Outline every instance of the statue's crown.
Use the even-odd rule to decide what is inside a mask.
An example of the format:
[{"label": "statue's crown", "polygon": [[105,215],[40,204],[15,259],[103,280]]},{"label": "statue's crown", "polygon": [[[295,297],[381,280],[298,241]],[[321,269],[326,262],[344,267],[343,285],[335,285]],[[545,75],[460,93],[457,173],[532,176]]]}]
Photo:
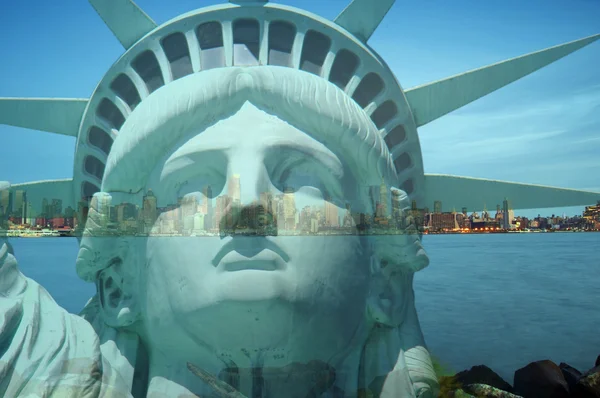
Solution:
[{"label": "statue's crown", "polygon": [[182,77],[214,68],[269,65],[289,68],[319,76],[340,88],[366,112],[384,139],[396,167],[406,177],[397,184],[409,194],[421,188],[423,172],[420,148],[414,121],[401,87],[388,67],[365,42],[394,1],[383,1],[375,7],[374,14],[357,23],[352,17],[360,0],[353,3],[333,22],[296,8],[262,2],[240,2],[209,7],[190,12],[157,26],[139,9],[131,15],[131,29],[125,29],[101,1],[91,1],[94,6],[127,49],[123,56],[105,74],[90,99],[79,128],[75,159],[74,184],[77,199],[90,197],[100,189],[108,156],[113,142],[123,125],[135,108],[155,91]]}]

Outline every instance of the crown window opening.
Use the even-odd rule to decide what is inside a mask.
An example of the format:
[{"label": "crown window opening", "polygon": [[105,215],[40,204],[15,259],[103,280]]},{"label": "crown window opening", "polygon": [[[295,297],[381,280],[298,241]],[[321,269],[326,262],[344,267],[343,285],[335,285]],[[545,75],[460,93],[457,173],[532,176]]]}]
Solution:
[{"label": "crown window opening", "polygon": [[401,185],[401,189],[408,195],[412,194],[414,190],[414,183],[412,179],[408,179]]},{"label": "crown window opening", "polygon": [[372,113],[371,118],[376,127],[380,129],[386,124],[394,117],[397,115],[398,111],[396,104],[392,100],[388,100],[382,104]]},{"label": "crown window opening", "polygon": [[150,94],[165,84],[164,82],[161,70],[157,59],[154,53],[150,50],[146,50],[135,58],[131,65],[144,81]]},{"label": "crown window opening", "polygon": [[390,150],[395,146],[403,142],[406,138],[406,132],[403,126],[399,125],[393,129],[386,135],[384,139],[387,145]]},{"label": "crown window opening", "polygon": [[352,97],[359,106],[366,108],[375,98],[378,95],[383,91],[384,87],[384,83],[380,76],[375,73],[370,73],[361,80]]},{"label": "crown window opening", "polygon": [[201,53],[201,65],[203,70],[222,67],[225,67],[225,57],[223,35],[222,27],[220,23],[216,22],[208,22],[198,26],[196,33]]},{"label": "crown window opening", "polygon": [[304,70],[313,74],[320,75],[324,62],[331,46],[331,39],[327,36],[319,32],[309,30],[306,34],[304,41],[300,64],[300,69]]},{"label": "crown window opening", "polygon": [[185,35],[179,31],[164,38],[161,42],[162,47],[169,62],[173,80],[175,80],[193,73],[190,55]]},{"label": "crown window opening", "polygon": [[296,27],[291,23],[280,21],[270,23],[269,28],[269,55],[268,64],[272,65],[290,67],[292,66],[292,54],[293,46],[296,35]]},{"label": "crown window opening", "polygon": [[125,121],[123,114],[119,110],[114,103],[104,97],[100,103],[97,109],[97,115],[108,123],[109,123],[112,128],[119,130],[122,126]]},{"label": "crown window opening", "polygon": [[357,55],[347,50],[343,49],[337,53],[333,63],[329,78],[329,81],[340,87],[338,88],[344,89],[354,75],[359,65],[359,59]]},{"label": "crown window opening", "polygon": [[120,74],[118,77],[113,80],[110,87],[113,92],[120,98],[127,103],[131,110],[135,109],[135,108],[141,101],[141,99],[137,89],[129,77],[124,74]]},{"label": "crown window opening", "polygon": [[92,198],[94,194],[100,191],[99,187],[89,182],[85,181],[82,184],[82,199],[83,199],[89,202]]},{"label": "crown window opening", "polygon": [[242,19],[234,21],[233,26],[233,59],[234,65],[245,66],[255,66],[259,65],[260,29],[259,21],[252,19]]},{"label": "crown window opening", "polygon": [[101,129],[93,125],[89,130],[88,135],[88,142],[93,146],[100,150],[108,156],[113,143],[113,140],[108,133]]},{"label": "crown window opening", "polygon": [[85,172],[95,177],[99,180],[103,180],[102,179],[104,173],[105,165],[100,160],[93,156],[87,155],[84,161],[84,168]]},{"label": "crown window opening", "polygon": [[394,164],[398,173],[409,168],[410,167],[412,163],[410,155],[408,153],[404,153],[394,160]]}]

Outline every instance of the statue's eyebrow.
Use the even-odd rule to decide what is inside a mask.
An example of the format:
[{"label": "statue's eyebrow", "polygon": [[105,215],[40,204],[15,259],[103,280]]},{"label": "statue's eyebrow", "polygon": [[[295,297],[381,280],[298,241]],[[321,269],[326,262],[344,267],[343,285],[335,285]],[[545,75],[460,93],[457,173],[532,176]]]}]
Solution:
[{"label": "statue's eyebrow", "polygon": [[175,176],[182,178],[190,178],[194,175],[199,173],[200,171],[205,174],[222,175],[226,173],[218,168],[220,163],[226,167],[226,163],[222,149],[211,149],[201,151],[185,151],[177,152],[167,159],[163,167],[160,177],[161,182],[165,178],[169,178]]},{"label": "statue's eyebrow", "polygon": [[343,166],[339,159],[332,153],[319,147],[310,147],[294,142],[281,141],[269,146],[269,152],[277,153],[280,156],[286,152],[309,157],[313,159],[326,168],[336,177],[343,177]]}]

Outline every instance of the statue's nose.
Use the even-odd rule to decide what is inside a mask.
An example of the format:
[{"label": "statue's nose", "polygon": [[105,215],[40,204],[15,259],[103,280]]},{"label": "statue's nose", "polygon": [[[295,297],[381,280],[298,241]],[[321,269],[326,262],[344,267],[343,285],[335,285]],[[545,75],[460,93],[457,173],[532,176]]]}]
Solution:
[{"label": "statue's nose", "polygon": [[266,167],[262,164],[251,164],[241,167],[229,176],[228,181],[228,195],[232,198],[233,202],[241,206],[248,206],[258,204],[261,199],[261,195],[271,191],[272,187]]},{"label": "statue's nose", "polygon": [[254,231],[258,234],[276,235],[276,219],[273,213],[272,193],[273,188],[266,167],[261,163],[255,161],[246,163],[245,167],[232,168],[227,181],[227,194],[231,199],[219,224],[219,228],[222,235],[235,234],[240,230],[245,232]]}]

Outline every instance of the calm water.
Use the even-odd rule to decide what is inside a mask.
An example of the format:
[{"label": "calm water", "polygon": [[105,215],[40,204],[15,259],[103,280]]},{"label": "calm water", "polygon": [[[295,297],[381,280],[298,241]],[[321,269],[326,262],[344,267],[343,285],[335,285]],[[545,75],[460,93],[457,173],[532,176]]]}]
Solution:
[{"label": "calm water", "polygon": [[[583,370],[592,366],[596,357],[600,354],[600,307],[597,302],[600,295],[600,233],[571,234],[558,233],[552,234],[447,235],[427,236],[423,240],[431,260],[430,266],[415,277],[415,288],[421,323],[430,351],[453,370],[457,371],[478,364],[486,363],[511,383],[514,370],[534,360],[550,359],[558,363],[563,361]],[[23,272],[43,285],[61,306],[72,312],[78,312],[95,291],[95,287],[78,279],[74,267],[77,254],[77,241],[73,238],[11,239]]]}]

